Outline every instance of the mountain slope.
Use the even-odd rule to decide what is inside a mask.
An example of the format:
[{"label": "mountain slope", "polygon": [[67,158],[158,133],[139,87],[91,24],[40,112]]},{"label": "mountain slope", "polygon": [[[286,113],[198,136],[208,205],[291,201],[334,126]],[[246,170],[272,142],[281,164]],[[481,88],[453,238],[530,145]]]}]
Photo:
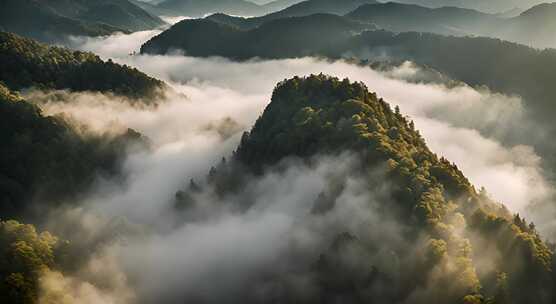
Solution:
[{"label": "mountain slope", "polygon": [[[345,151],[351,151],[358,161],[346,175],[330,180],[314,203],[313,211],[308,215],[299,215],[298,221],[315,221],[321,225],[333,225],[325,217],[340,206],[365,197],[342,196],[351,180],[360,180],[364,188],[357,192],[377,193],[389,189],[385,199],[379,199],[377,210],[370,208],[375,202],[370,198],[357,212],[375,212],[376,217],[384,220],[377,225],[396,225],[400,227],[398,246],[364,231],[381,228],[365,222],[359,231],[345,231],[332,238],[332,243],[320,253],[310,252],[292,261],[296,266],[294,273],[275,271],[264,274],[264,281],[255,280],[237,296],[251,303],[258,303],[252,292],[273,286],[273,299],[283,302],[332,303],[339,301],[350,303],[430,303],[430,299],[443,303],[551,303],[553,295],[552,253],[533,228],[518,216],[513,217],[502,207],[474,188],[454,164],[430,151],[411,121],[361,84],[322,75],[312,75],[304,78],[296,77],[283,81],[274,90],[271,101],[250,132],[245,134],[231,160],[211,169],[206,182],[200,185],[191,183],[190,190],[178,193],[177,204],[183,208],[194,205],[199,189],[214,188],[215,193],[222,197],[222,203],[249,202],[249,183],[267,173],[276,175],[288,163],[311,165],[317,157],[332,156],[332,162],[338,162],[345,158]],[[311,289],[311,293],[298,292],[290,276],[308,278],[304,286]],[[381,260],[380,253],[383,249],[388,251],[389,258]],[[249,212],[249,203],[242,205],[243,212]],[[305,266],[298,261],[314,261]],[[486,245],[490,254],[484,255]],[[510,302],[500,302],[505,297]],[[488,269],[480,265],[492,265]]]},{"label": "mountain slope", "polygon": [[[187,54],[194,56],[210,56],[214,55],[242,59],[252,57],[252,54],[258,54],[262,57],[291,56],[301,56],[315,54],[318,50],[328,48],[357,32],[374,27],[373,25],[356,22],[336,15],[318,14],[312,16],[285,18],[268,22],[259,27],[246,31],[218,22],[214,22],[208,19],[185,20],[175,25],[168,30],[146,42],[141,48],[141,54],[164,54],[177,49],[185,50]],[[326,31],[328,36],[314,34],[318,31]]]},{"label": "mountain slope", "polygon": [[0,148],[0,213],[4,219],[25,218],[41,213],[45,207],[57,204],[65,199],[70,199],[87,189],[100,174],[108,177],[118,175],[120,163],[126,155],[125,149],[128,142],[140,142],[144,139],[136,132],[131,130],[121,136],[110,135],[102,136],[87,132],[85,128],[79,132],[68,122],[62,118],[44,116],[38,107],[26,101],[0,83],[0,132],[3,142]]},{"label": "mountain slope", "polygon": [[362,6],[345,16],[357,20],[371,22],[384,29],[399,32],[415,31],[464,36],[469,35],[478,35],[503,39],[539,48],[556,47],[556,38],[553,34],[552,30],[556,24],[556,3],[540,5],[532,8],[513,18],[500,18],[494,15],[487,14],[472,10],[453,7],[445,7],[433,9],[420,6],[389,2],[384,4],[368,5]]},{"label": "mountain slope", "polygon": [[508,20],[504,28],[499,31],[499,37],[509,40],[540,48],[556,48],[556,37],[553,30],[556,26],[556,3],[543,3],[528,10],[516,17],[509,19]]},{"label": "mountain slope", "polygon": [[265,13],[265,9],[263,7],[251,2],[243,0],[166,0],[156,5],[156,7],[172,13],[174,15],[178,16],[201,17],[211,13],[222,13],[241,16],[257,16]]},{"label": "mountain slope", "polygon": [[129,31],[138,31],[154,29],[165,24],[159,17],[154,16],[127,0],[103,0],[93,4],[88,4],[87,10],[74,17],[76,18],[93,22],[105,23]]},{"label": "mountain slope", "polygon": [[332,0],[309,0],[307,1],[303,1],[282,10],[259,17],[247,18],[228,16],[221,14],[217,14],[207,17],[207,19],[228,24],[237,26],[243,29],[252,29],[261,25],[267,22],[283,18],[307,16],[315,14],[325,14],[344,15],[352,11],[361,5],[370,4],[376,4],[376,0],[346,0],[342,1]]},{"label": "mountain slope", "polygon": [[74,91],[92,91],[109,92],[119,95],[126,96],[138,101],[147,102],[152,98],[157,96],[166,85],[162,82],[148,76],[133,68],[116,64],[110,61],[104,62],[97,56],[91,53],[72,51],[62,48],[48,46],[10,33],[0,32],[0,80],[12,89],[18,90],[33,86],[48,89],[68,89]]},{"label": "mountain slope", "polygon": [[107,35],[116,31],[123,31],[123,29],[104,24],[81,21],[59,15],[53,10],[40,3],[29,0],[7,0],[2,3],[2,9],[0,9],[0,30],[13,32],[22,35],[47,42],[64,40],[66,35],[79,35],[92,36]]},{"label": "mountain slope", "polygon": [[401,32],[412,31],[427,32],[443,34],[458,35],[481,34],[487,29],[492,32],[503,25],[503,20],[492,15],[481,13],[477,11],[452,7],[445,7],[436,9],[432,9],[415,5],[410,5],[391,2],[385,4],[365,5],[360,7],[345,16],[357,20],[372,22],[381,28],[392,31]]},{"label": "mountain slope", "polygon": [[489,1],[481,0],[401,0],[396,2],[415,4],[431,7],[438,8],[438,7],[451,6],[479,10],[488,13],[499,13],[508,11],[518,7],[527,8],[545,2],[544,0],[487,0]]},{"label": "mountain slope", "polygon": [[303,0],[276,0],[272,1],[262,5],[268,13],[274,12],[285,9],[286,8],[301,2],[303,2]]},{"label": "mountain slope", "polygon": [[73,0],[50,0],[46,1],[28,0],[6,0],[1,3],[0,16],[0,30],[13,32],[25,36],[47,42],[57,42],[65,40],[70,35],[96,36],[109,34],[117,31],[128,32],[155,28],[165,24],[162,20],[147,13],[142,9],[126,0],[101,0],[95,1]]}]

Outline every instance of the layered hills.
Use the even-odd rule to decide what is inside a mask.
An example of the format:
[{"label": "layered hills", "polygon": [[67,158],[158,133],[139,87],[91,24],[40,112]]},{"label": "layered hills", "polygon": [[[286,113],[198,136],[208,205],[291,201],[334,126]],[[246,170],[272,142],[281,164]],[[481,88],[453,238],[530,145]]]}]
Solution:
[{"label": "layered hills", "polygon": [[1,4],[0,17],[0,30],[12,32],[46,42],[61,42],[66,40],[68,36],[95,36],[106,35],[116,32],[131,32],[156,28],[166,24],[160,18],[150,14],[127,0],[96,0],[92,1],[78,0],[50,0],[46,1],[28,0],[6,0]]}]

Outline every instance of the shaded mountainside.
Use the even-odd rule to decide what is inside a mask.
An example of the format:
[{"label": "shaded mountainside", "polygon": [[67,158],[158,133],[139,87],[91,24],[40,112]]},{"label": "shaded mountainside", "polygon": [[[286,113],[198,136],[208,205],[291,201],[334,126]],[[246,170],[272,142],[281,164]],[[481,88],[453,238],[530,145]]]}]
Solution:
[{"label": "shaded mountainside", "polygon": [[131,143],[144,144],[146,139],[132,129],[121,135],[97,135],[84,129],[78,131],[65,118],[45,116],[38,107],[26,101],[0,84],[0,133],[3,143],[0,148],[0,213],[3,219],[28,219],[38,212],[72,198],[86,190],[99,175],[109,177],[118,175],[120,163],[126,155],[126,146]]},{"label": "shaded mountainside", "polygon": [[[259,27],[246,31],[224,24],[206,19],[186,20],[180,22],[161,34],[153,38],[141,46],[141,54],[163,54],[176,50],[184,50],[189,56],[222,56],[239,59],[246,59],[257,53],[259,57],[280,57],[306,56],[314,54],[319,50],[329,48],[356,33],[366,29],[374,29],[373,25],[353,21],[336,15],[324,14],[318,14],[305,17],[296,17],[280,19],[268,22]],[[319,31],[326,31],[327,35],[314,35]]]},{"label": "shaded mountainside", "polygon": [[[276,0],[264,4],[253,1],[241,0],[165,0],[157,2],[159,4],[143,3],[137,4],[150,12],[156,13],[160,15],[177,16],[202,17],[208,14],[220,13],[238,16],[259,16],[279,11],[304,1],[305,0]],[[316,0],[324,2],[330,0]]]},{"label": "shaded mountainside", "polygon": [[411,5],[392,2],[381,4],[365,5],[358,8],[345,16],[357,20],[372,22],[381,28],[392,31],[399,32],[415,31],[416,32],[429,32],[441,34],[458,35],[481,34],[489,35],[495,33],[497,28],[504,27],[506,21],[493,15],[491,15],[472,10],[453,7],[446,7],[434,9],[424,7],[416,5]]},{"label": "shaded mountainside", "polygon": [[303,2],[303,0],[275,0],[262,5],[268,12],[275,12],[286,8],[298,3]]},{"label": "shaded mountainside", "polygon": [[156,8],[162,9],[175,15],[178,16],[201,17],[207,14],[219,12],[232,15],[245,16],[257,16],[265,13],[264,7],[248,1],[242,0],[165,0],[158,4]]},{"label": "shaded mountainside", "polygon": [[72,19],[58,14],[52,10],[34,1],[28,0],[5,0],[0,5],[0,30],[5,31],[9,31],[43,41],[48,42],[59,41],[65,39],[65,36],[72,35],[78,36],[82,35],[87,36],[94,36],[107,35],[113,32],[124,30],[119,28],[105,24],[94,23]]},{"label": "shaded mountainside", "polygon": [[440,7],[451,6],[479,10],[488,13],[497,13],[506,12],[518,8],[523,8],[525,9],[546,1],[544,0],[487,0],[489,1],[481,0],[400,0],[396,2],[415,4],[436,8]]},{"label": "shaded mountainside", "polygon": [[[340,232],[322,253],[300,259],[313,261],[312,265],[298,266],[293,273],[276,272],[264,275],[263,281],[254,280],[245,291],[240,291],[240,298],[257,303],[251,293],[263,287],[278,302],[333,303],[341,302],[354,303],[430,303],[431,298],[440,303],[552,303],[554,282],[553,273],[553,253],[540,238],[533,225],[528,224],[517,215],[512,217],[504,207],[490,200],[483,191],[477,192],[464,175],[455,165],[431,152],[411,121],[375,94],[369,92],[365,85],[322,75],[312,75],[305,78],[296,77],[279,83],[272,94],[272,100],[249,133],[245,134],[232,158],[211,169],[206,182],[198,183],[192,180],[189,189],[176,194],[176,205],[187,214],[187,208],[195,204],[199,190],[211,188],[227,203],[241,197],[250,176],[257,177],[279,169],[284,160],[299,159],[310,164],[315,157],[327,155],[343,157],[346,150],[354,153],[359,161],[348,175],[330,182],[315,201],[312,213],[299,220],[310,221],[332,212],[346,201],[340,200],[349,180],[360,179],[368,192],[378,192],[386,186],[391,188],[388,197],[380,201],[377,210],[370,208],[373,203],[369,197],[368,208],[359,212],[378,212],[377,217],[383,219],[381,226],[392,220],[401,225],[401,245],[379,244],[379,240],[351,231]],[[292,276],[307,278],[306,291],[302,292],[289,281]],[[390,257],[387,263],[379,258],[382,245],[387,247]],[[352,268],[360,257],[363,266]],[[245,202],[241,209],[248,210],[250,205]],[[377,171],[385,174],[376,178]],[[369,223],[369,230],[377,228]]]},{"label": "shaded mountainside", "polygon": [[553,29],[556,28],[556,3],[544,3],[530,9],[515,17],[508,20],[503,28],[497,32],[499,37],[505,39],[522,43],[528,45],[540,48],[556,48],[556,36]]},{"label": "shaded mountainside", "polygon": [[556,3],[545,3],[532,8],[513,18],[500,18],[495,15],[486,14],[473,10],[454,7],[445,7],[433,9],[419,6],[390,2],[388,3],[362,6],[346,16],[358,20],[376,23],[378,27],[388,30],[398,32],[416,31],[463,36],[470,35],[478,35],[503,39],[539,48],[556,47],[556,39],[552,30],[556,24]]},{"label": "shaded mountainside", "polygon": [[340,15],[358,21],[373,24],[382,29],[397,32],[422,32],[446,35],[464,36],[475,35],[502,39],[541,48],[556,47],[556,39],[551,31],[556,17],[556,3],[540,5],[529,10],[514,18],[504,18],[470,9],[454,7],[431,8],[415,5],[390,2],[381,4],[371,0],[352,0],[339,2],[332,0],[311,0],[299,3],[280,11],[259,17],[247,18],[232,16],[221,13],[211,15],[205,18],[210,20],[244,30],[251,30],[272,21],[292,17],[300,17],[315,14],[331,14]]},{"label": "shaded mountainside", "polygon": [[104,0],[102,1],[86,1],[88,7],[85,11],[74,17],[76,18],[86,20],[93,22],[97,22],[109,24],[123,29],[127,31],[133,31],[150,30],[165,25],[165,22],[158,17],[154,16],[127,0]]},{"label": "shaded mountainside", "polygon": [[126,0],[97,0],[93,1],[83,0],[49,0],[45,1],[29,0],[4,0],[0,5],[0,30],[13,32],[25,36],[47,42],[54,42],[63,41],[70,35],[96,36],[109,34],[117,31],[128,32],[151,29],[161,26],[165,24],[160,18],[151,15],[142,9]]},{"label": "shaded mountainside", "polygon": [[352,11],[362,5],[369,4],[376,4],[377,2],[373,0],[346,0],[342,1],[332,0],[310,0],[298,3],[282,10],[259,17],[247,18],[228,16],[224,14],[216,14],[206,17],[208,19],[226,24],[233,25],[243,29],[252,29],[261,25],[267,22],[283,18],[308,16],[315,14],[325,14],[344,15]]},{"label": "shaded mountainside", "polygon": [[105,62],[92,53],[80,52],[57,47],[50,47],[27,38],[23,38],[11,33],[0,32],[0,80],[12,89],[18,90],[30,87],[37,87],[43,89],[68,89],[72,91],[99,91],[128,97],[139,102],[149,103],[151,99],[159,95],[166,86],[163,82],[150,77],[134,68],[117,64],[111,61]]}]

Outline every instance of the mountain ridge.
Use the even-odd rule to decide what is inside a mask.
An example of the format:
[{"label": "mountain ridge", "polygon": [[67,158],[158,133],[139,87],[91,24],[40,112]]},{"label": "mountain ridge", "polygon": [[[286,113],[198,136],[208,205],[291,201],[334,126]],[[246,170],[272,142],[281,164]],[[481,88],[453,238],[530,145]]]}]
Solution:
[{"label": "mountain ridge", "polygon": [[5,0],[0,11],[0,30],[8,31],[45,42],[54,43],[64,42],[68,36],[99,36],[106,35],[116,32],[123,32],[128,33],[134,31],[152,29],[166,24],[160,18],[151,15],[127,0],[102,0],[94,1],[72,0],[48,0],[44,1],[30,0]]},{"label": "mountain ridge", "polygon": [[[270,102],[249,133],[244,134],[240,144],[229,161],[223,160],[218,166],[211,168],[207,180],[199,184],[192,180],[189,188],[176,194],[176,207],[184,213],[197,204],[196,199],[200,189],[212,189],[221,198],[223,204],[232,204],[239,195],[242,212],[248,212],[250,207],[249,191],[242,193],[249,181],[281,169],[280,164],[286,159],[299,159],[310,167],[314,158],[329,155],[342,158],[345,151],[352,151],[359,161],[351,169],[351,174],[330,180],[314,203],[314,208],[308,218],[325,216],[346,200],[339,200],[346,188],[345,181],[360,178],[371,192],[387,184],[391,185],[389,200],[383,202],[375,211],[381,216],[394,213],[400,225],[407,228],[403,236],[404,242],[424,247],[422,252],[404,254],[403,250],[391,248],[392,253],[403,266],[401,277],[370,260],[372,277],[368,277],[335,262],[339,255],[354,253],[349,251],[342,253],[346,246],[356,245],[365,257],[373,257],[373,244],[350,231],[339,234],[326,251],[312,258],[316,263],[300,274],[315,276],[317,297],[306,299],[309,303],[334,303],[326,299],[342,299],[351,303],[361,303],[378,298],[392,302],[420,302],[419,298],[413,298],[413,290],[422,288],[436,268],[442,270],[440,277],[432,280],[435,284],[430,295],[443,302],[482,303],[499,303],[501,291],[513,299],[511,303],[526,303],[533,297],[540,303],[549,303],[553,280],[552,267],[552,252],[530,225],[518,215],[512,216],[505,208],[489,199],[484,193],[476,191],[456,165],[430,151],[411,121],[374,93],[370,93],[364,84],[320,74],[287,79],[279,83],[274,90]],[[476,266],[483,253],[473,251],[483,243],[494,244],[488,249],[497,253],[487,258],[495,270],[479,270]],[[265,279],[280,287],[285,300],[296,301],[298,295],[286,285],[279,285],[288,279],[279,273]],[[508,286],[502,291],[497,273],[505,273],[509,279],[502,282]],[[386,172],[377,179],[373,177],[377,171]],[[424,253],[424,258],[409,258],[406,254],[419,256]],[[453,221],[463,223],[460,232]],[[382,286],[374,295],[373,286]],[[249,292],[241,298],[250,299]],[[459,266],[450,268],[451,262]],[[372,212],[363,208],[360,212]],[[342,280],[334,280],[338,274]]]},{"label": "mountain ridge", "polygon": [[206,18],[214,21],[236,26],[242,29],[248,30],[253,29],[267,22],[270,22],[279,19],[293,17],[302,17],[315,14],[327,14],[342,15],[346,14],[360,6],[366,4],[376,4],[376,0],[350,0],[342,1],[341,3],[335,0],[309,0],[297,3],[282,10],[258,17],[246,18],[230,16],[220,13],[214,14],[206,17]]},{"label": "mountain ridge", "polygon": [[48,46],[30,39],[21,37],[14,34],[0,31],[0,63],[0,78],[10,89],[19,90],[31,87],[36,87],[42,89],[66,89],[74,91],[98,91],[128,97],[132,102],[147,103],[161,95],[164,89],[168,88],[164,82],[150,77],[134,68],[117,64],[109,60],[105,62],[95,55],[91,53],[70,50],[64,48]]}]

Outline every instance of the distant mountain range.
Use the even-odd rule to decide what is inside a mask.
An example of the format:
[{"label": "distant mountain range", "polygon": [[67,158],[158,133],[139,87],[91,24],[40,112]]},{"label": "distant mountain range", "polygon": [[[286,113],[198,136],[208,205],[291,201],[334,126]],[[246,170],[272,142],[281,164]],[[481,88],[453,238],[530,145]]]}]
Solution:
[{"label": "distant mountain range", "polygon": [[166,23],[159,18],[154,16],[127,0],[96,0],[92,1],[84,0],[4,0],[0,5],[0,30],[8,31],[47,42],[63,41],[69,35],[80,35],[91,36],[106,35],[117,31],[128,32],[151,29],[162,26]]},{"label": "distant mountain range", "polygon": [[203,16],[209,13],[223,12],[224,13],[233,15],[254,16],[261,14],[262,10],[262,7],[251,2],[243,0],[166,0],[155,6],[157,7],[173,13],[175,15],[180,15],[192,17]]},{"label": "distant mountain range", "polygon": [[236,26],[243,29],[252,29],[265,23],[277,19],[291,17],[300,17],[315,14],[327,14],[344,15],[365,4],[377,4],[376,0],[347,0],[343,1],[331,0],[307,0],[286,8],[282,10],[259,17],[246,18],[230,16],[220,13],[208,16],[207,19],[230,25]]},{"label": "distant mountain range", "polygon": [[502,23],[503,19],[487,14],[472,10],[453,7],[446,7],[435,9],[428,8],[421,6],[389,2],[389,3],[360,6],[352,12],[346,15],[346,17],[357,20],[371,22],[384,29],[397,32],[415,31],[454,35],[465,35],[477,33],[485,30],[486,28],[491,29],[499,27]]},{"label": "distant mountain range", "polygon": [[538,5],[512,18],[502,18],[496,15],[482,13],[478,11],[453,7],[445,7],[433,9],[415,5],[402,4],[390,2],[390,3],[361,6],[345,17],[372,22],[385,29],[398,32],[411,31],[418,31],[454,35],[477,35],[498,38],[516,42],[539,48],[556,47],[556,36],[553,31],[556,26],[556,3]]},{"label": "distant mountain range", "polygon": [[210,14],[221,13],[238,16],[260,16],[284,9],[292,5],[302,2],[304,0],[278,0],[267,2],[264,4],[259,4],[246,0],[162,0],[156,3],[147,3],[136,0],[132,1],[151,13],[159,15],[174,16],[203,17]]},{"label": "distant mountain range", "polygon": [[[498,15],[484,13],[476,10],[453,7],[430,8],[417,5],[392,2],[381,3],[371,0],[350,0],[342,2],[331,0],[309,0],[292,6],[280,11],[259,17],[249,18],[234,17],[219,13],[207,17],[207,19],[243,29],[252,29],[269,21],[289,17],[306,16],[317,13],[327,13],[339,15],[344,15],[348,18],[368,23],[374,23],[377,27],[391,31],[398,32],[414,31],[436,33],[446,35],[465,36],[472,35],[492,37],[520,43],[539,48],[556,47],[556,37],[552,31],[556,24],[556,3],[538,5],[513,17],[505,17]],[[510,16],[515,13],[508,12]]]},{"label": "distant mountain range", "polygon": [[546,2],[545,0],[398,0],[395,2],[414,4],[437,8],[439,7],[450,6],[472,9],[479,10],[484,12],[497,14],[507,12],[516,8],[527,8]]},{"label": "distant mountain range", "polygon": [[[311,16],[299,17],[293,17],[274,20],[250,30],[243,30],[207,19],[184,20],[163,33],[146,42],[141,48],[141,54],[164,54],[176,50],[183,49],[191,56],[223,56],[238,59],[245,59],[256,56],[269,58],[278,57],[289,57],[317,55],[319,50],[331,48],[352,36],[354,32],[359,32],[370,29],[375,29],[374,25],[356,21],[340,16],[329,14],[316,14]],[[326,35],[316,34],[325,31]]]},{"label": "distant mountain range", "polygon": [[545,47],[556,48],[556,35],[554,29],[556,29],[556,3],[546,3],[535,6],[516,17],[508,20],[497,32],[498,36],[504,39],[518,42],[536,47],[545,48]]},{"label": "distant mountain range", "polygon": [[[535,47],[556,47],[556,38],[553,34],[551,29],[556,27],[556,3],[538,5],[512,18],[503,18],[496,15],[483,13],[475,10],[452,7],[432,8],[409,4],[393,3],[378,3],[373,0],[348,0],[340,2],[333,0],[309,0],[291,6],[283,10],[259,17],[248,18],[236,17],[220,13],[208,16],[204,19],[212,21],[241,30],[251,30],[276,20],[292,17],[299,17],[322,13],[329,14],[342,15],[346,18],[362,23],[395,32],[406,32],[410,31],[435,33],[444,35],[467,36],[471,35],[492,37],[520,43]],[[179,38],[179,31],[192,32],[185,23],[168,30],[177,39],[163,39],[175,49],[185,48],[179,44],[187,38]],[[147,43],[146,48],[152,47],[152,43]],[[165,49],[165,46],[158,45],[158,49]],[[322,28],[327,28],[325,23]]]}]

